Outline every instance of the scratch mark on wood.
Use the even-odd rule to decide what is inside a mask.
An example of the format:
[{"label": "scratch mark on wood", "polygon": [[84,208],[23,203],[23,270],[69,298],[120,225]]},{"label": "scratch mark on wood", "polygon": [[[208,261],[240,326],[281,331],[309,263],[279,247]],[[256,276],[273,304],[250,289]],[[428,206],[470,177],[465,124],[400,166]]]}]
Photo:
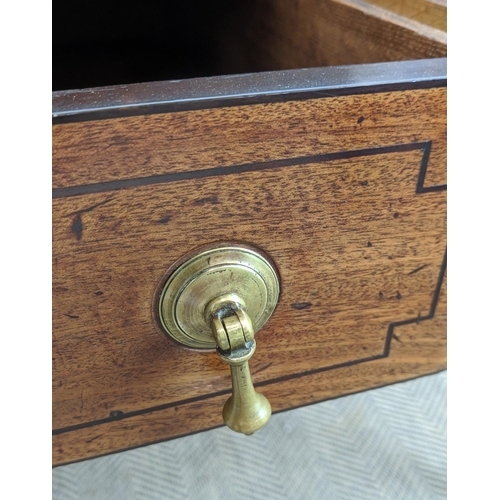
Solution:
[{"label": "scratch mark on wood", "polygon": [[427,267],[427,264],[423,265],[415,269],[409,273],[407,274],[410,275],[414,274]]},{"label": "scratch mark on wood", "polygon": [[255,374],[261,372],[270,367],[273,363],[274,362],[271,362],[262,367],[254,371],[253,374]]},{"label": "scratch mark on wood", "polygon": [[114,199],[114,197],[110,197],[105,200],[89,207],[81,210],[79,210],[69,214],[69,216],[78,215],[89,212],[100,206],[104,205],[110,202]]},{"label": "scratch mark on wood", "polygon": [[86,440],[86,443],[90,443],[99,438],[103,436],[103,434],[100,434],[88,440]]}]

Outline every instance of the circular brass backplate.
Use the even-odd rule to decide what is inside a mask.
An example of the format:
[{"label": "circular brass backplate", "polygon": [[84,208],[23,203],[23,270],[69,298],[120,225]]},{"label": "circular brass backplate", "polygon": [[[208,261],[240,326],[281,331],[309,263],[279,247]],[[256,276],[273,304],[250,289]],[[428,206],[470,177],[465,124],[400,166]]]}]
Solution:
[{"label": "circular brass backplate", "polygon": [[216,304],[228,301],[238,301],[252,320],[255,333],[266,323],[276,307],[279,296],[279,280],[273,265],[261,253],[242,246],[224,246],[203,251],[181,264],[169,277],[164,286],[159,298],[159,318],[166,333],[176,341],[189,347],[211,349],[216,347],[210,326],[210,313]]}]

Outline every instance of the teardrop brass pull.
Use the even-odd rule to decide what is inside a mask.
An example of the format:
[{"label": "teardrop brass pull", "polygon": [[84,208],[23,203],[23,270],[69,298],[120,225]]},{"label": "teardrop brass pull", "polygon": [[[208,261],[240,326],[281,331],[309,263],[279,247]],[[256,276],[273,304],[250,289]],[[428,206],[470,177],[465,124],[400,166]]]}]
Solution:
[{"label": "teardrop brass pull", "polygon": [[268,400],[254,389],[248,363],[256,349],[255,334],[267,321],[275,309],[279,295],[279,283],[277,273],[270,261],[261,251],[238,245],[208,249],[187,260],[172,272],[167,279],[159,298],[159,317],[166,334],[185,346],[196,348],[215,349],[222,360],[230,365],[232,384],[232,395],[225,404],[223,410],[223,420],[232,430],[250,435],[266,424],[271,414],[271,406]]},{"label": "teardrop brass pull", "polygon": [[214,317],[211,324],[213,334],[217,344],[217,351],[221,359],[230,365],[233,390],[232,396],[226,402],[223,409],[223,416],[225,424],[232,430],[250,435],[265,425],[271,416],[271,406],[266,397],[255,391],[251,378],[248,361],[255,352],[256,344],[251,320],[244,310],[237,307],[224,317],[224,310]]}]

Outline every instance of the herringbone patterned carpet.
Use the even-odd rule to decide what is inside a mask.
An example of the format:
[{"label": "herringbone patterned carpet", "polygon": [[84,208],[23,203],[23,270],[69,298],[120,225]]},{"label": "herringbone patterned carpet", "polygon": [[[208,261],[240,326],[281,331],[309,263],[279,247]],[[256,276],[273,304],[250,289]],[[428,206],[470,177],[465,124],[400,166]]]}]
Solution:
[{"label": "herringbone patterned carpet", "polygon": [[251,437],[236,434],[225,427],[147,447],[53,469],[53,500],[80,500],[225,499],[300,499],[369,500],[446,499],[446,371],[435,375],[274,415],[266,427]]}]

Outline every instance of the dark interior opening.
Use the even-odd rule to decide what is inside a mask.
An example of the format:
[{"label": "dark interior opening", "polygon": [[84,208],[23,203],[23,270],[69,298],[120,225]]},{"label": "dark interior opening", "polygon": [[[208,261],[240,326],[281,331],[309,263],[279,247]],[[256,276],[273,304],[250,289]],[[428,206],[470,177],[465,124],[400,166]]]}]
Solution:
[{"label": "dark interior opening", "polygon": [[146,0],[129,2],[114,0],[53,0],[53,90],[67,90],[103,86],[275,70],[439,57],[446,55],[446,44],[407,27],[401,22],[395,23],[381,11],[377,14],[368,3],[345,0],[237,0],[199,1]]},{"label": "dark interior opening", "polygon": [[[232,69],[228,60],[224,58],[224,44],[228,43],[225,33],[238,8],[239,0],[220,0],[216,2],[194,0],[188,1],[149,0],[129,3],[115,0],[53,0],[53,90],[59,90],[208,76],[241,72],[241,68]],[[259,70],[250,64],[246,69],[247,73]]]}]

